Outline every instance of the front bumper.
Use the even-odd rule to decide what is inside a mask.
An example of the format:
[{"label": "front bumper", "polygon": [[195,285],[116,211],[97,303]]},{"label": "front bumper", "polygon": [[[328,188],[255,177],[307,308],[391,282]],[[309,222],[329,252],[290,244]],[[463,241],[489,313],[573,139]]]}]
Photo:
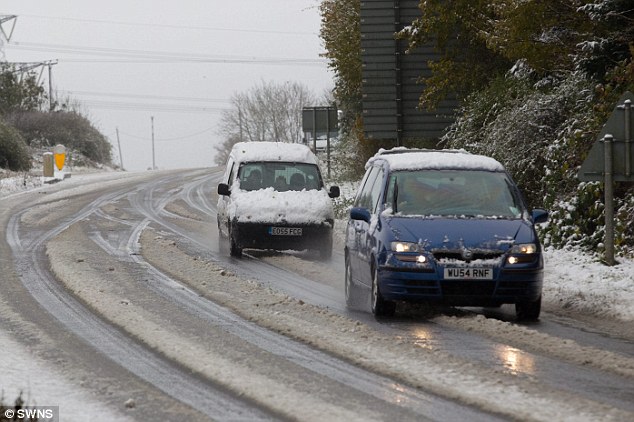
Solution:
[{"label": "front bumper", "polygon": [[[322,249],[326,243],[332,244],[332,235],[333,225],[327,222],[318,225],[294,224],[247,223],[233,222],[231,229],[231,235],[234,240],[235,244],[241,248],[260,249],[287,250]],[[282,228],[290,228],[294,229],[301,228],[302,235],[286,235],[272,234],[271,227]],[[297,231],[289,231],[293,234]]]},{"label": "front bumper", "polygon": [[386,300],[418,302],[432,302],[455,306],[495,306],[507,303],[516,303],[536,300],[542,295],[543,281],[543,266],[539,258],[535,267],[531,268],[519,268],[493,267],[493,280],[463,279],[444,279],[444,267],[439,265],[428,268],[397,268],[385,265],[379,267],[378,272],[380,292]]}]

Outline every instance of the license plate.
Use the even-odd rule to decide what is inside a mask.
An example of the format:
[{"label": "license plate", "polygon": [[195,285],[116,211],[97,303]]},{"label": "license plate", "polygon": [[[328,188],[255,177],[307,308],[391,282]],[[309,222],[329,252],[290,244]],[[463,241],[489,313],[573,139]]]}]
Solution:
[{"label": "license plate", "polygon": [[478,279],[493,280],[493,268],[476,268],[467,267],[463,268],[444,268],[444,279]]},{"label": "license plate", "polygon": [[269,230],[269,234],[275,236],[302,236],[303,232],[302,228],[279,227],[270,227]]}]

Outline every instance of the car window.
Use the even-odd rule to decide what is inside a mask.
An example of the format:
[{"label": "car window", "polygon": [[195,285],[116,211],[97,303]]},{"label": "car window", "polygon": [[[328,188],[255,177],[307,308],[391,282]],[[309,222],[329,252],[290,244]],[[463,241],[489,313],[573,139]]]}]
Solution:
[{"label": "car window", "polygon": [[373,167],[367,177],[365,183],[356,200],[355,206],[365,208],[372,212],[376,212],[382,191],[383,179],[383,169],[380,167]]},{"label": "car window", "polygon": [[362,195],[363,191],[368,179],[370,178],[370,175],[375,174],[376,168],[377,167],[372,167],[368,169],[367,169],[357,189],[357,191],[353,204],[354,207],[358,207],[360,202],[360,199]]},{"label": "car window", "polygon": [[379,205],[381,195],[383,191],[383,173],[384,175],[383,169],[378,169],[377,176],[370,192],[371,207],[369,208],[371,212],[376,213]]},{"label": "car window", "polygon": [[313,164],[301,163],[269,162],[252,162],[242,164],[239,171],[238,177],[240,181],[240,189],[248,191],[271,188],[281,192],[285,191],[318,190],[322,188],[323,184],[318,166]]},{"label": "car window", "polygon": [[364,180],[355,200],[354,206],[357,207],[365,208],[369,210],[372,208],[371,194],[371,190],[378,174],[379,168],[375,166],[367,171]]},{"label": "car window", "polygon": [[420,170],[416,171],[399,171],[390,175],[386,200],[386,206],[392,207],[392,211],[401,215],[424,215],[520,218],[525,210],[521,197],[514,184],[505,173],[484,171],[466,170]]}]

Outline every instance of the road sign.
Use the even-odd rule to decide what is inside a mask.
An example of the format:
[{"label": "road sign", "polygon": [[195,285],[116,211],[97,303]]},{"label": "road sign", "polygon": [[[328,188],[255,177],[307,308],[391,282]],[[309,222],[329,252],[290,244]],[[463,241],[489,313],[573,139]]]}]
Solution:
[{"label": "road sign", "polygon": [[608,265],[612,265],[616,263],[614,255],[614,182],[618,181],[627,182],[634,182],[634,173],[632,169],[633,144],[632,137],[632,104],[634,96],[631,92],[626,92],[619,100],[616,107],[601,131],[588,156],[580,168],[578,176],[581,181],[604,181],[605,227],[605,260]]},{"label": "road sign", "polygon": [[614,181],[634,182],[634,169],[632,159],[634,152],[634,141],[631,136],[634,132],[632,114],[632,105],[634,101],[634,93],[626,92],[619,100],[616,107],[601,131],[579,171],[578,178],[583,181],[603,181],[605,173],[605,141],[606,135],[612,135],[613,162],[611,171]]},{"label": "road sign", "polygon": [[336,137],[338,130],[338,110],[334,107],[305,107],[302,111],[302,121],[303,131],[311,133],[315,132],[318,134],[334,133]]}]

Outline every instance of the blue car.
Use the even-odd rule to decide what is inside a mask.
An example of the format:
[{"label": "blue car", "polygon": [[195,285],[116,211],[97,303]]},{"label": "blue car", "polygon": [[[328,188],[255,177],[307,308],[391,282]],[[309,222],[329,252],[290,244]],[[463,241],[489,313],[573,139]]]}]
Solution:
[{"label": "blue car", "polygon": [[452,306],[474,306],[495,307],[513,303],[519,320],[538,320],[541,310],[543,275],[542,250],[534,225],[548,221],[548,212],[538,209],[528,211],[520,191],[502,165],[492,158],[455,150],[418,150],[397,148],[390,150],[382,150],[369,160],[347,223],[345,253],[345,292],[347,306],[352,307],[370,292],[371,311],[377,316],[393,316],[398,301],[435,303]]}]

